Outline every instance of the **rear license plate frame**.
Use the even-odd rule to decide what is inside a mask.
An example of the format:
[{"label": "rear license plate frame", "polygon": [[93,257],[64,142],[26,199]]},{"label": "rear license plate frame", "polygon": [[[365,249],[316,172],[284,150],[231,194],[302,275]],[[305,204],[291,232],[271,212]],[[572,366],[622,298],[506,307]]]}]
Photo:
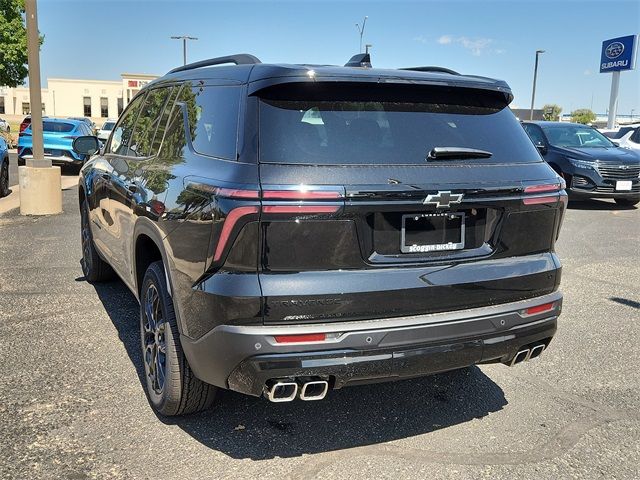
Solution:
[{"label": "rear license plate frame", "polygon": [[[460,250],[464,249],[465,243],[465,212],[444,212],[442,213],[426,213],[406,214],[402,215],[400,249],[402,253],[427,253]],[[431,218],[441,218],[445,220],[449,218],[448,220],[459,219],[459,241],[438,243],[406,245],[406,227],[407,219],[412,219],[416,222],[418,219]]]}]

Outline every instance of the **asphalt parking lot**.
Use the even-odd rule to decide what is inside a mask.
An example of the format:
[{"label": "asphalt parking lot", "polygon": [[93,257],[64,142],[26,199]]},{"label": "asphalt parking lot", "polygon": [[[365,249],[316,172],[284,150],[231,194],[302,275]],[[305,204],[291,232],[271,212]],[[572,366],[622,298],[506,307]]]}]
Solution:
[{"label": "asphalt parking lot", "polygon": [[575,203],[567,213],[558,251],[563,263],[564,310],[555,340],[542,358],[511,368],[496,364],[414,380],[333,391],[323,402],[297,402],[281,405],[228,392],[221,393],[213,411],[171,420],[154,415],[142,390],[136,301],[120,281],[94,286],[84,281],[79,264],[80,246],[76,190],[64,193],[64,215],[52,217],[20,217],[15,210],[0,216],[0,359],[4,367],[0,380],[0,478],[395,478],[609,478],[628,479],[640,477],[640,358],[637,345],[640,334],[640,210],[618,208],[611,200]]}]

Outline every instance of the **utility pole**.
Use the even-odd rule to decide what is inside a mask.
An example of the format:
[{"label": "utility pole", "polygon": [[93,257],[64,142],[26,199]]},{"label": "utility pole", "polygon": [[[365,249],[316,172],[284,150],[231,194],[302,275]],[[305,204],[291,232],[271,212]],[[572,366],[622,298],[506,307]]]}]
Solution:
[{"label": "utility pole", "polygon": [[361,27],[357,22],[355,25],[359,33],[360,38],[359,49],[359,53],[362,53],[362,48],[363,36],[365,29],[368,16],[365,16],[362,23]]},{"label": "utility pole", "polygon": [[545,52],[545,50],[536,50],[535,60],[534,73],[533,81],[532,96],[530,112],[530,120],[533,120],[533,114],[535,97],[536,89],[537,75],[539,59],[539,55]]},{"label": "utility pole", "polygon": [[29,87],[30,93],[32,158],[27,160],[25,165],[18,168],[19,180],[20,214],[25,215],[47,215],[62,213],[61,167],[53,167],[50,159],[45,159],[43,145],[43,127],[39,53],[40,45],[37,17],[37,0],[25,0],[25,12],[27,32],[27,44]]},{"label": "utility pole", "polygon": [[198,40],[198,38],[184,35],[182,36],[172,36],[169,38],[177,40],[182,40],[183,42],[183,65],[187,65],[187,40]]}]

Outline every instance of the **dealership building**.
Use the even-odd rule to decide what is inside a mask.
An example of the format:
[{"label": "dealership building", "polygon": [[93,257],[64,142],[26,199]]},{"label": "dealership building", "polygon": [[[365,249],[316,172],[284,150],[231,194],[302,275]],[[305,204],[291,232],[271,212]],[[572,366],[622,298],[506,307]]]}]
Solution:
[{"label": "dealership building", "polygon": [[[52,117],[90,117],[96,122],[102,119],[117,117],[143,86],[158,77],[155,75],[123,73],[119,81],[88,80],[53,78],[47,78],[47,88],[42,89],[42,104],[43,114]],[[12,88],[0,86],[0,117],[23,117],[31,112],[30,96],[28,87],[20,87]]]}]

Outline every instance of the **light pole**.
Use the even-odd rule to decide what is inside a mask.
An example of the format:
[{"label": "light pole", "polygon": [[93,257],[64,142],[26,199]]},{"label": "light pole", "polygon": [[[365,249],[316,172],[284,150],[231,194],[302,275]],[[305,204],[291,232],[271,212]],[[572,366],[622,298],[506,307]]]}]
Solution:
[{"label": "light pole", "polygon": [[19,182],[20,214],[25,215],[47,215],[62,213],[61,167],[53,167],[50,159],[44,157],[41,89],[40,74],[40,60],[39,56],[40,42],[37,17],[37,0],[25,0],[25,16],[27,31],[27,48],[31,121],[32,158],[27,160],[25,166],[18,167]]},{"label": "light pole", "polygon": [[183,42],[183,65],[187,65],[187,40],[198,40],[198,38],[184,35],[182,36],[172,36],[169,38],[177,40],[182,40]]},{"label": "light pole", "polygon": [[366,22],[369,16],[365,16],[362,23],[362,27],[357,23],[355,24],[357,29],[359,33],[360,38],[359,49],[359,53],[362,53],[362,49],[363,35],[365,30]]},{"label": "light pole", "polygon": [[545,52],[545,50],[536,50],[534,72],[533,83],[532,96],[530,112],[530,120],[533,120],[533,114],[535,97],[536,89],[537,74],[539,58],[539,55]]}]

